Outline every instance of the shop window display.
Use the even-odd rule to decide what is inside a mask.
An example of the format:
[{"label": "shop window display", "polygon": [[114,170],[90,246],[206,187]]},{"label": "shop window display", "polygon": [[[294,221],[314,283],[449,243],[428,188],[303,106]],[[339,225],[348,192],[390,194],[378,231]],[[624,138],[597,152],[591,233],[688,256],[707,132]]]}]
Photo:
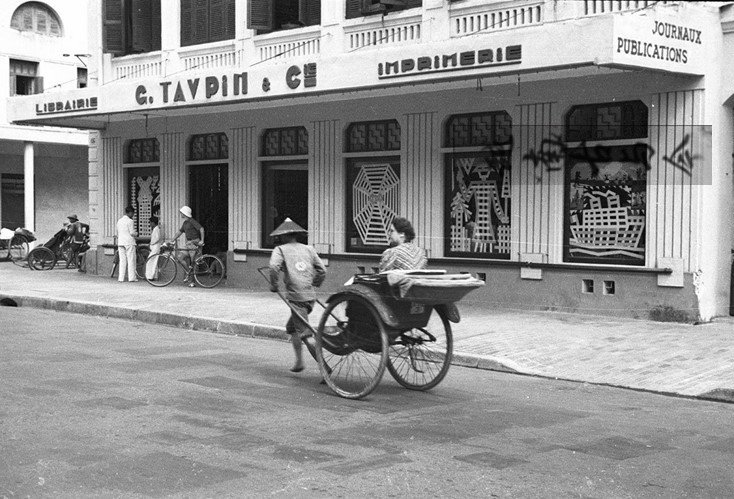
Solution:
[{"label": "shop window display", "polygon": [[505,111],[452,116],[447,122],[445,140],[448,147],[462,147],[470,150],[446,155],[446,256],[452,256],[510,259],[511,219],[511,159],[512,125],[510,116]]},{"label": "shop window display", "polygon": [[389,153],[399,151],[401,146],[400,127],[396,120],[352,123],[347,127],[345,141],[346,152],[385,152],[384,156],[364,158],[356,157],[349,158],[346,165],[346,183],[347,219],[346,242],[347,252],[380,253],[389,246],[389,228],[399,209],[400,167],[400,158]]},{"label": "shop window display", "polygon": [[[567,116],[566,127],[567,145],[565,163],[566,205],[564,259],[569,262],[644,265],[645,255],[647,165],[648,145],[638,140],[647,137],[647,110],[643,103],[636,101],[617,103],[579,106],[572,109]],[[569,138],[582,143],[577,147],[568,146]],[[585,140],[596,140],[593,148],[586,144]],[[625,139],[630,140],[629,144],[618,144]],[[616,140],[611,145],[605,140]]]}]

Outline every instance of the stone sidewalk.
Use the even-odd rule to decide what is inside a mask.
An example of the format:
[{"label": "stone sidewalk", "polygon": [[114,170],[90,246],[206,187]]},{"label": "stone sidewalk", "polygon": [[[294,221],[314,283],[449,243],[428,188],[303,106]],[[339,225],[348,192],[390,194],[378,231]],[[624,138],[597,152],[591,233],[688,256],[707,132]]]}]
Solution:
[{"label": "stone sidewalk", "polygon": [[[470,294],[459,305],[463,321],[454,325],[455,365],[509,371],[518,373],[734,402],[734,317],[719,318],[707,324],[693,325],[548,312],[531,312],[516,310],[487,310],[481,303],[473,302]],[[9,262],[0,262],[0,298],[11,298],[20,305],[106,316],[249,336],[285,338],[283,325],[290,311],[274,294],[222,286],[214,289],[187,288],[177,282],[166,288],[155,288],[144,282],[120,283],[108,277],[88,275],[60,268],[42,272],[19,267]],[[13,326],[2,321],[2,307],[0,307],[0,329]],[[319,314],[316,309],[311,321],[316,323]]]}]

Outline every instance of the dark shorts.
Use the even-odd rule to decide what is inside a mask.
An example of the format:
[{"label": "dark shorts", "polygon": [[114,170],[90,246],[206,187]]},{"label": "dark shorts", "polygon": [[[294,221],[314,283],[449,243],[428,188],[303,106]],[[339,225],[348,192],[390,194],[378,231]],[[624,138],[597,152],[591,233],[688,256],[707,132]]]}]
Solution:
[{"label": "dark shorts", "polygon": [[308,325],[307,321],[309,315],[313,309],[314,301],[301,302],[289,301],[290,305],[296,310],[291,310],[291,316],[286,325],[286,332],[289,334],[299,334],[300,337],[306,337],[312,335],[312,331]]}]

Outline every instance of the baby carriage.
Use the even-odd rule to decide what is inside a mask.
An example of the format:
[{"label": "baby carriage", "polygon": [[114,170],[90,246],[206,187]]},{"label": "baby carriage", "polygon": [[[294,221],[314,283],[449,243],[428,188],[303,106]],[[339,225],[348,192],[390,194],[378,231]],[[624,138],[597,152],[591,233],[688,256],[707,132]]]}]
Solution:
[{"label": "baby carriage", "polygon": [[81,228],[81,235],[77,236],[70,236],[67,232],[66,228],[61,229],[48,241],[44,244],[33,249],[28,255],[28,262],[30,270],[49,270],[54,268],[59,261],[64,261],[66,268],[78,267],[80,255],[89,249],[89,224],[80,224]]}]

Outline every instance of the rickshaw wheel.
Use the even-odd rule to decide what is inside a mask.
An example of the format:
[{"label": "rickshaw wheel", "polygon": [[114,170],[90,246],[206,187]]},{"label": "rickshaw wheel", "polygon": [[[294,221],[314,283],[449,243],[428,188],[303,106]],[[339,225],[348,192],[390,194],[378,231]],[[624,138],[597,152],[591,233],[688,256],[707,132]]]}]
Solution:
[{"label": "rickshaw wheel", "polygon": [[149,263],[155,270],[153,277],[149,278],[145,275],[145,271],[143,271],[144,277],[147,281],[150,284],[157,287],[164,287],[171,283],[176,278],[178,264],[174,256],[169,253],[151,255],[147,260],[145,265],[146,269]]},{"label": "rickshaw wheel", "polygon": [[375,389],[384,374],[388,355],[388,336],[383,322],[374,307],[366,300],[358,296],[345,294],[334,298],[327,306],[322,316],[315,337],[317,359],[321,373],[327,385],[336,393],[345,398],[358,399],[367,395]]},{"label": "rickshaw wheel", "polygon": [[434,310],[428,324],[424,327],[402,331],[400,335],[392,339],[388,351],[388,361],[387,368],[395,380],[404,387],[413,390],[425,391],[434,387],[443,380],[449,369],[453,352],[453,342],[451,326],[444,314]]},{"label": "rickshaw wheel", "polygon": [[8,256],[11,261],[15,263],[19,263],[25,260],[28,255],[29,251],[29,246],[27,241],[25,237],[15,234],[9,242],[8,252]]},{"label": "rickshaw wheel", "polygon": [[55,266],[57,259],[56,254],[50,249],[43,246],[36,247],[28,255],[28,263],[30,268],[34,270],[50,270]]}]

